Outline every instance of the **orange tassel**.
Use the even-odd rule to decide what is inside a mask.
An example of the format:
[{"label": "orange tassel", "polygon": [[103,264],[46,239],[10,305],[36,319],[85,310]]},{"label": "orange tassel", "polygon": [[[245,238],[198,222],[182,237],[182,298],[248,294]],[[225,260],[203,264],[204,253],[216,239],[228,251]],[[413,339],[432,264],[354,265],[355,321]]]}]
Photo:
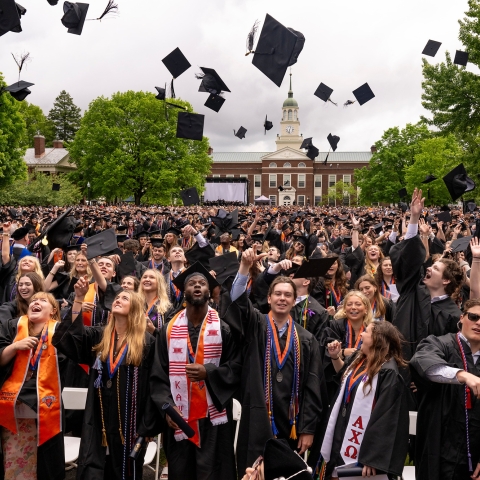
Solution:
[{"label": "orange tassel", "polygon": [[291,432],[290,434],[290,438],[294,440],[298,439],[297,438],[296,429],[295,421],[292,426]]},{"label": "orange tassel", "polygon": [[106,430],[104,429],[102,429],[102,446],[104,447],[108,447],[107,437],[106,434]]}]

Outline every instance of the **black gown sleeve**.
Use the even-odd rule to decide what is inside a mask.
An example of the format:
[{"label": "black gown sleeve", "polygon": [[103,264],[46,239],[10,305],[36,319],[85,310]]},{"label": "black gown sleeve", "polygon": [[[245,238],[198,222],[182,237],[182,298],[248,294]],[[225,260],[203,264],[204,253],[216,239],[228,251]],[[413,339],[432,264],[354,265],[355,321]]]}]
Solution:
[{"label": "black gown sleeve", "polygon": [[349,267],[351,272],[351,276],[350,285],[354,285],[356,281],[363,273],[365,262],[365,257],[362,249],[359,245],[355,250],[351,250],[346,254],[344,259],[345,265]]}]

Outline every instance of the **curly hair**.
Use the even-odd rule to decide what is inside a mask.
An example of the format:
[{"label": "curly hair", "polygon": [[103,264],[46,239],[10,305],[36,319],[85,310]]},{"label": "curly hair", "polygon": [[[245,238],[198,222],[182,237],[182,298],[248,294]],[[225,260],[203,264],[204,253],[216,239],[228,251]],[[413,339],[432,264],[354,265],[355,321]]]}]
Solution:
[{"label": "curly hair", "polygon": [[438,261],[445,265],[444,272],[443,270],[442,278],[450,282],[444,287],[446,295],[452,296],[461,288],[465,280],[465,276],[463,271],[457,262],[446,258],[442,258]]},{"label": "curly hair", "polygon": [[[343,298],[347,294],[348,290],[348,281],[340,258],[337,258],[335,262],[338,266],[337,270],[333,278],[324,277],[325,279],[324,284],[326,289],[332,290],[332,282],[334,285],[336,290],[339,290]],[[326,258],[330,258],[336,256],[335,254],[329,253]]]}]

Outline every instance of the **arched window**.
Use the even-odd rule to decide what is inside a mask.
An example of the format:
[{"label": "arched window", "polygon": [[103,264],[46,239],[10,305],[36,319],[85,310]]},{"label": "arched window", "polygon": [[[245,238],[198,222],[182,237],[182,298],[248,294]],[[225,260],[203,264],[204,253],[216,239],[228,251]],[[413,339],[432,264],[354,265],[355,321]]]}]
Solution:
[{"label": "arched window", "polygon": [[291,197],[287,195],[283,197],[284,201],[290,201],[291,199]]},{"label": "arched window", "polygon": [[300,162],[298,165],[299,168],[305,168],[306,166],[306,164],[304,162]]},{"label": "arched window", "polygon": [[288,162],[287,162],[283,164],[283,167],[286,168],[291,168],[291,164]]},{"label": "arched window", "polygon": [[283,120],[287,120],[287,110],[284,110],[283,113]]},{"label": "arched window", "polygon": [[288,110],[288,120],[292,120],[292,110]]},{"label": "arched window", "polygon": [[273,162],[269,164],[269,168],[277,168],[277,164],[274,162]]},{"label": "arched window", "polygon": [[294,120],[297,120],[297,110],[294,110]]}]

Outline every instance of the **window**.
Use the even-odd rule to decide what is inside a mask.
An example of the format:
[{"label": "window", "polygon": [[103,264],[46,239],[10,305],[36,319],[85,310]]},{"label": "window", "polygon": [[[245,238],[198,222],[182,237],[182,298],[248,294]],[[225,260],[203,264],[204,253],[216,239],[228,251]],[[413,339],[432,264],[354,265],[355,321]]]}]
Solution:
[{"label": "window", "polygon": [[321,188],[322,186],[322,175],[315,175],[314,178],[314,187],[317,188]]},{"label": "window", "polygon": [[329,182],[328,186],[330,187],[334,187],[336,184],[336,175],[329,175]]},{"label": "window", "polygon": [[301,162],[298,164],[298,168],[305,168],[306,166],[307,165],[303,162]]},{"label": "window", "polygon": [[297,205],[300,206],[304,206],[305,204],[305,196],[303,195],[299,195],[297,198]]},{"label": "window", "polygon": [[269,177],[269,187],[272,188],[276,188],[277,186],[277,175],[275,174],[270,174]]},{"label": "window", "polygon": [[315,196],[314,199],[315,206],[317,206],[321,204],[322,202],[322,197],[320,196]]},{"label": "window", "polygon": [[270,195],[269,198],[271,202],[271,206],[276,206],[276,195]]},{"label": "window", "polygon": [[287,120],[287,112],[285,109],[283,112],[283,120]]},{"label": "window", "polygon": [[297,120],[297,110],[294,110],[294,120]]},{"label": "window", "polygon": [[248,175],[246,174],[240,174],[239,177],[242,178],[247,178],[248,180]]},{"label": "window", "polygon": [[234,174],[227,174],[226,176],[227,178],[231,178],[234,177]]},{"label": "window", "polygon": [[273,162],[269,164],[269,168],[277,168],[277,164],[274,162]]},{"label": "window", "polygon": [[343,175],[343,183],[348,186],[350,186],[351,182],[351,175],[349,174],[345,174],[347,175]]},{"label": "window", "polygon": [[261,175],[254,175],[254,186],[258,188],[262,187],[261,186]]},{"label": "window", "polygon": [[216,177],[218,177],[216,178],[220,177],[220,174],[214,174],[211,176]]},{"label": "window", "polygon": [[284,174],[283,177],[283,186],[286,187],[290,187],[291,185],[291,174]]},{"label": "window", "polygon": [[298,188],[305,188],[305,174],[299,174],[298,177]]},{"label": "window", "polygon": [[289,162],[285,162],[283,165],[284,168],[291,168],[291,164]]},{"label": "window", "polygon": [[292,110],[288,110],[288,120],[292,120]]}]

